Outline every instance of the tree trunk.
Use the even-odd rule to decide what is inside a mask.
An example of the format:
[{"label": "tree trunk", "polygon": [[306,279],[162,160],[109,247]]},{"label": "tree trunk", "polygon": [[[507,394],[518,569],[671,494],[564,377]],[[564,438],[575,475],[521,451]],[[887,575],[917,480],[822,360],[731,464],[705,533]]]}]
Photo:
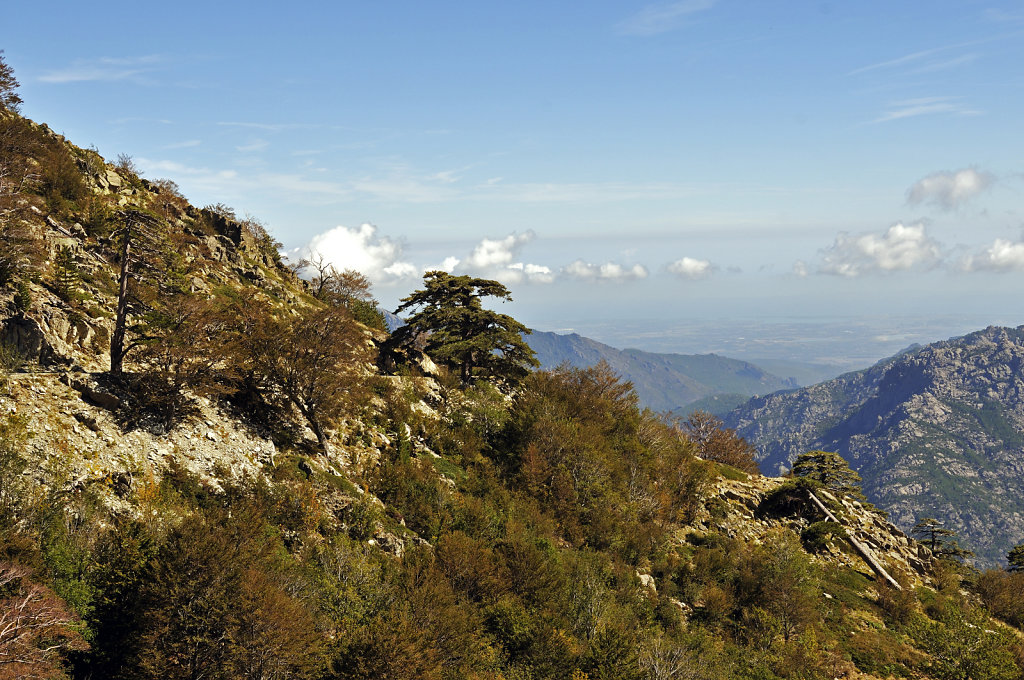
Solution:
[{"label": "tree trunk", "polygon": [[[868,548],[859,541],[847,530],[847,540],[855,550],[876,574],[880,577],[890,586],[896,590],[902,590],[902,586],[893,578],[877,560]],[[812,492],[808,491],[810,499],[816,506],[821,511],[825,514],[827,519],[838,524],[843,525],[828,509],[820,499]]]},{"label": "tree trunk", "polygon": [[304,413],[311,428],[317,438],[318,443],[324,455],[329,457],[331,452],[329,441],[327,436],[318,418],[313,415],[309,412],[303,409]]}]

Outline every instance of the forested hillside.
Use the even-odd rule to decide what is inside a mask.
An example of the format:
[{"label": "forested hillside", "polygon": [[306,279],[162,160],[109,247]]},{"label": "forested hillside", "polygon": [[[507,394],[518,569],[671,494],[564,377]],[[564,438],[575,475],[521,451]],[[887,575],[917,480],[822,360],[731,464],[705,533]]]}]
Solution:
[{"label": "forested hillside", "polygon": [[1021,574],[994,570],[979,577],[943,551],[908,538],[861,498],[851,471],[835,456],[809,456],[796,479],[759,477],[747,445],[706,418],[677,429],[638,405],[637,395],[609,366],[533,371],[515,319],[488,311],[480,300],[509,294],[500,283],[431,271],[403,304],[413,313],[406,331],[388,335],[365,278],[315,259],[286,268],[266,227],[222,205],[194,208],[169,180],[142,179],[127,156],[113,164],[18,115],[13,74],[0,59],[0,338],[0,678],[86,678],[588,679],[920,677],[1010,680],[1023,674]]}]

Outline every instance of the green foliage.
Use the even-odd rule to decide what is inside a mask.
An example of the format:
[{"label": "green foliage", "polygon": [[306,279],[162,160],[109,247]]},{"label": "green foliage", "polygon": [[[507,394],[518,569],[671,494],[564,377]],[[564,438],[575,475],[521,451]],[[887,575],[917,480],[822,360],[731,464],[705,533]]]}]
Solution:
[{"label": "green foliage", "polygon": [[60,298],[67,302],[79,302],[81,296],[79,288],[81,274],[72,249],[66,246],[61,246],[54,257],[54,265],[53,282],[54,290]]},{"label": "green foliage", "polygon": [[452,275],[442,271],[429,271],[424,276],[425,288],[415,292],[403,299],[395,314],[408,310],[415,310],[405,325],[393,333],[393,344],[412,345],[420,335],[425,335],[425,350],[437,362],[457,372],[463,385],[468,386],[478,377],[516,384],[529,373],[529,368],[539,366],[534,354],[521,335],[530,330],[511,317],[484,308],[480,299],[491,297],[504,301],[512,300],[509,291],[497,281]]},{"label": "green foliage", "polygon": [[130,662],[132,651],[130,645],[135,634],[135,612],[140,603],[138,597],[146,575],[146,566],[156,555],[157,548],[154,538],[143,523],[128,520],[119,522],[99,538],[95,548],[89,581],[94,593],[94,605],[86,621],[94,632],[92,654],[78,662],[96,677],[117,677],[119,670]]},{"label": "green foliage", "polygon": [[952,607],[937,622],[919,617],[908,630],[917,644],[932,657],[926,669],[930,676],[945,680],[1015,680],[1021,676],[1021,668],[1014,656],[1013,649],[1017,643],[1012,634],[997,627],[993,628],[981,611],[967,608]]},{"label": "green foliage", "polygon": [[860,488],[861,476],[852,470],[844,459],[836,453],[821,451],[812,451],[800,455],[795,460],[791,471],[794,476],[814,480],[829,490],[839,494],[849,496],[858,500],[865,500]]},{"label": "green foliage", "polygon": [[18,113],[22,101],[21,97],[16,93],[20,83],[15,79],[13,68],[7,64],[3,57],[3,50],[0,50],[0,108],[5,109],[10,112]]},{"label": "green foliage", "polygon": [[974,555],[972,551],[962,548],[955,539],[956,532],[945,527],[943,523],[933,518],[924,517],[919,519],[911,531],[912,535],[920,537],[924,543],[928,546],[932,553],[941,559],[960,560]]},{"label": "green foliage", "polygon": [[53,145],[41,161],[39,189],[40,194],[47,202],[51,210],[58,213],[66,212],[87,195],[87,187],[74,157],[64,145]]},{"label": "green foliage", "polygon": [[369,540],[374,534],[377,526],[381,519],[381,514],[378,509],[370,500],[363,497],[355,498],[348,507],[343,518],[347,528],[348,534],[353,540]]},{"label": "green foliage", "polygon": [[30,288],[25,281],[19,281],[17,285],[13,299],[15,310],[18,315],[23,315],[30,311],[33,305],[33,296]]},{"label": "green foliage", "polygon": [[98,239],[109,237],[111,233],[118,225],[117,215],[114,206],[102,196],[94,196],[82,202],[80,221],[89,236]]},{"label": "green foliage", "polygon": [[809,505],[809,494],[821,488],[821,483],[811,477],[799,477],[787,481],[777,487],[763,498],[757,509],[758,515],[764,517],[779,517],[804,514],[814,517],[819,513]]},{"label": "green foliage", "polygon": [[835,522],[829,521],[819,521],[811,524],[801,532],[801,541],[808,551],[813,552],[820,552],[828,548],[832,544],[834,537],[845,540],[847,535],[843,526]]},{"label": "green foliage", "polygon": [[137,629],[132,641],[136,650],[132,664],[137,678],[251,677],[268,663],[292,677],[308,677],[319,663],[320,637],[315,634],[313,621],[308,611],[286,592],[286,576],[278,569],[274,540],[265,532],[264,518],[258,507],[236,507],[229,517],[218,512],[209,518],[190,517],[170,535],[154,559],[149,562],[139,596],[139,607],[134,613]]},{"label": "green foliage", "polygon": [[0,417],[0,529],[9,529],[17,522],[20,508],[28,501],[26,490],[26,483],[23,476],[27,463],[22,454],[22,449],[28,437],[27,419],[23,416],[6,414]]},{"label": "green foliage", "polygon": [[1014,572],[1024,571],[1024,544],[1018,544],[1009,551],[1007,556],[1008,568],[1009,571]]},{"label": "green foliage", "polygon": [[355,320],[364,325],[380,331],[386,331],[387,327],[384,317],[374,302],[358,299],[354,299],[348,304],[348,308]]}]

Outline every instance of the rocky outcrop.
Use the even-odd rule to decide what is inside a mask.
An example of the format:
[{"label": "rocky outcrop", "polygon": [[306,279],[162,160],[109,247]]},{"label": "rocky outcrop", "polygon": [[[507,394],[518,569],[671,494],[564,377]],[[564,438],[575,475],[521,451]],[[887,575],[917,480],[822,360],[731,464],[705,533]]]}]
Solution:
[{"label": "rocky outcrop", "polygon": [[895,523],[908,531],[921,516],[936,517],[959,534],[961,542],[977,553],[979,565],[1001,564],[1009,548],[1024,540],[1024,328],[989,328],[966,336],[933,344],[885,361],[869,369],[800,390],[757,398],[732,412],[725,421],[757,447],[762,470],[776,473],[787,468],[796,455],[815,448],[839,452],[862,476],[864,493],[891,514]]},{"label": "rocky outcrop", "polygon": [[819,560],[834,563],[870,574],[898,589],[900,580],[912,584],[926,583],[933,558],[929,551],[888,520],[877,510],[859,502],[837,497],[824,490],[816,492],[823,502],[836,511],[808,508],[809,513],[780,517],[764,513],[762,504],[769,495],[788,480],[776,477],[758,477],[745,480],[722,480],[717,489],[718,502],[716,512],[698,521],[695,527],[698,532],[717,531],[748,542],[762,542],[773,530],[783,527],[800,534],[810,523],[808,517],[817,515],[819,519],[829,518],[843,526],[850,540],[847,548],[834,547],[818,556]]}]

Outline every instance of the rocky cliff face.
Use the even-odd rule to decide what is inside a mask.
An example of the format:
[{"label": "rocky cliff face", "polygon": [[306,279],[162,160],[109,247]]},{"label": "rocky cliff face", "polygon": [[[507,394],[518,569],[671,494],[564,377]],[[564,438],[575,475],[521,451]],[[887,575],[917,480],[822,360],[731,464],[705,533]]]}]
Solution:
[{"label": "rocky cliff face", "polygon": [[807,450],[822,449],[840,452],[864,478],[864,492],[906,530],[921,516],[937,517],[958,533],[962,542],[977,553],[979,565],[1001,563],[1008,549],[1024,539],[1024,328],[989,328],[966,336],[934,344],[881,363],[869,369],[800,390],[753,399],[727,416],[727,423],[758,447],[762,469],[773,472],[787,468],[792,458]]}]

